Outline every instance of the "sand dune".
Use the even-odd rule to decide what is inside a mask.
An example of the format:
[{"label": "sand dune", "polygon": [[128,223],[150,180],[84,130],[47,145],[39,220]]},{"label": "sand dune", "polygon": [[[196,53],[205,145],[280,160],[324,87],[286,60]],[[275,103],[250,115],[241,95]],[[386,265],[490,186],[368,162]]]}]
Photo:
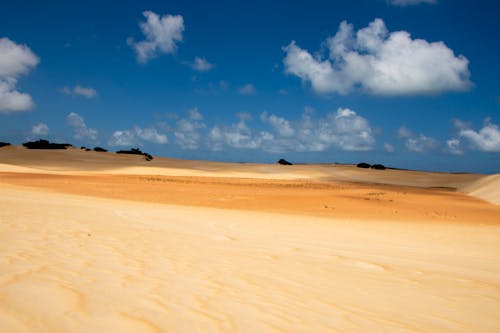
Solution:
[{"label": "sand dune", "polygon": [[0,327],[6,332],[338,332],[440,332],[495,332],[500,326],[500,259],[500,230],[499,226],[453,225],[433,225],[406,222],[402,224],[314,218],[310,217],[138,203],[43,192],[8,186],[0,188],[1,279],[0,284]]},{"label": "sand dune", "polygon": [[496,174],[498,175],[494,175],[483,177],[476,181],[461,188],[461,190],[470,195],[477,197],[495,204],[500,206],[500,175]]},{"label": "sand dune", "polygon": [[148,163],[139,157],[79,151],[29,151],[20,147],[0,148],[0,332],[497,332],[500,327],[500,207],[454,190],[459,189],[494,202],[498,195],[498,176],[438,174],[395,170],[360,170],[351,166],[327,165],[302,165],[287,167],[277,165],[233,164],[156,158]]}]

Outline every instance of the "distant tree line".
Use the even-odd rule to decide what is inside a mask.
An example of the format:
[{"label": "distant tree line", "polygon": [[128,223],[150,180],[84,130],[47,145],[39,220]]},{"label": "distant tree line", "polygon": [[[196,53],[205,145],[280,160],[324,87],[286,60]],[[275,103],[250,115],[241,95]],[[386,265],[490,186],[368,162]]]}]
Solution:
[{"label": "distant tree line", "polygon": [[[29,141],[22,144],[25,147],[29,149],[67,149],[68,147],[72,147],[72,145],[67,143],[52,143],[47,140],[42,139],[35,141]],[[144,156],[145,160],[150,162],[153,158],[153,156],[145,152],[143,152],[138,148],[133,148],[129,150],[120,150],[115,153],[120,154],[127,154],[140,155]],[[109,151],[101,147],[95,147],[93,150],[96,152],[106,152]],[[10,145],[10,143],[0,142],[0,147]],[[88,151],[92,150],[82,145],[81,150]]]}]

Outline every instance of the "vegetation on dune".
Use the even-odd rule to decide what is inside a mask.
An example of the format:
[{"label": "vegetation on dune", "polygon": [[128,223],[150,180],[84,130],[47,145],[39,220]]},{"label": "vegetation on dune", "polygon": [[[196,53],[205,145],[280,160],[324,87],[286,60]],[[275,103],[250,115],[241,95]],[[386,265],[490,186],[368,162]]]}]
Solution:
[{"label": "vegetation on dune", "polygon": [[25,147],[29,149],[67,149],[67,148],[72,146],[71,144],[65,143],[52,143],[47,140],[39,139],[41,140],[35,141],[31,141],[21,144]]},{"label": "vegetation on dune", "polygon": [[357,164],[357,167],[360,168],[370,168],[371,166],[370,164],[362,162],[362,163]]},{"label": "vegetation on dune", "polygon": [[387,168],[384,165],[380,164],[375,164],[370,167],[373,169],[380,170],[384,170]]},{"label": "vegetation on dune", "polygon": [[0,142],[0,148],[3,147],[11,145],[10,143],[4,142]]},{"label": "vegetation on dune", "polygon": [[146,161],[150,161],[154,158],[150,154],[143,152],[138,148],[133,148],[129,150],[120,150],[115,153],[120,154],[129,154],[138,155],[142,155],[144,156]]},{"label": "vegetation on dune", "polygon": [[277,163],[281,165],[293,165],[292,163],[284,159],[280,159]]},{"label": "vegetation on dune", "polygon": [[356,167],[360,168],[364,168],[368,169],[369,168],[377,170],[384,170],[387,168],[384,165],[380,164],[374,164],[372,165],[368,163],[363,162],[356,165],[358,166]]}]

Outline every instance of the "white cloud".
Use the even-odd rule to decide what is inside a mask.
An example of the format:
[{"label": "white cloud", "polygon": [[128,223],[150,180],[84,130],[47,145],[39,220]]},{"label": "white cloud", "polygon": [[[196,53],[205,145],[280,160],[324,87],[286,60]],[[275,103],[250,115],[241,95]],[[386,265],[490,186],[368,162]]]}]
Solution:
[{"label": "white cloud", "polygon": [[157,144],[164,144],[168,143],[168,139],[166,135],[159,133],[157,129],[153,128],[142,128],[134,125],[134,128],[130,130],[120,130],[114,131],[111,137],[108,141],[109,146],[141,146],[143,141],[149,142]]},{"label": "white cloud", "polygon": [[76,85],[76,86],[72,88],[68,87],[64,87],[58,90],[60,92],[67,95],[79,95],[88,98],[93,98],[97,96],[97,92],[94,88],[88,87],[83,87],[79,85]]},{"label": "white cloud", "polygon": [[17,81],[14,79],[0,79],[0,113],[5,113],[25,111],[30,109],[34,107],[34,103],[31,96],[25,93],[22,93],[16,90],[16,85]]},{"label": "white cloud", "polygon": [[395,152],[395,147],[392,145],[388,143],[384,143],[384,150],[389,153],[391,153]]},{"label": "white cloud", "polygon": [[177,43],[183,40],[182,34],[184,30],[184,21],[182,15],[165,15],[161,16],[151,11],[144,11],[143,14],[147,21],[139,23],[142,33],[144,34],[145,40],[135,42],[132,38],[128,38],[127,42],[135,51],[139,62],[144,63],[151,59],[156,57],[160,54],[171,54],[175,52],[177,48]]},{"label": "white cloud", "polygon": [[269,117],[264,111],[261,116],[261,120],[270,124],[273,129],[276,130],[279,135],[283,137],[290,137],[294,136],[295,132],[295,131],[290,122],[284,118],[276,116],[272,113]]},{"label": "white cloud", "polygon": [[195,57],[195,58],[191,66],[194,70],[201,72],[206,72],[211,70],[215,65],[206,60],[205,58]]},{"label": "white cloud", "polygon": [[198,149],[201,143],[202,136],[200,130],[206,127],[204,123],[200,121],[204,118],[196,107],[192,109],[188,110],[188,118],[183,118],[177,121],[176,127],[174,131],[174,135],[177,143],[182,149],[186,149],[191,150]]},{"label": "white cloud", "polygon": [[146,128],[142,129],[142,128],[136,126],[134,129],[135,133],[141,140],[157,144],[166,144],[168,141],[167,136],[163,134],[161,134],[154,128]]},{"label": "white cloud", "polygon": [[460,146],[461,146],[461,143],[459,139],[454,138],[446,141],[446,149],[445,151],[451,154],[456,155],[461,155],[464,153]]},{"label": "white cloud", "polygon": [[49,133],[49,127],[44,123],[38,123],[32,127],[31,133],[35,135],[48,135]]},{"label": "white cloud", "polygon": [[437,2],[437,0],[388,0],[389,3],[396,6],[406,6],[424,4],[436,4]]},{"label": "white cloud", "polygon": [[85,119],[76,113],[72,112],[67,116],[67,121],[68,125],[74,129],[74,133],[73,137],[78,140],[88,140],[92,142],[98,142],[98,131],[92,128],[88,128],[84,120]]},{"label": "white cloud", "polygon": [[332,112],[324,117],[314,118],[311,110],[306,110],[300,120],[293,121],[271,114],[263,113],[260,118],[263,123],[269,125],[270,130],[257,132],[252,130],[246,123],[247,119],[241,116],[239,122],[228,127],[215,126],[209,133],[209,141],[213,150],[221,150],[226,147],[245,149],[261,149],[268,152],[285,152],[289,151],[306,152],[317,152],[324,151],[332,146],[347,151],[363,151],[372,149],[375,143],[375,139],[368,121],[351,110],[339,108],[336,112]]},{"label": "white cloud", "polygon": [[246,84],[238,89],[238,92],[243,95],[252,95],[256,93],[256,89],[254,85],[250,84]]},{"label": "white cloud", "polygon": [[436,139],[420,134],[420,135],[412,137],[407,138],[405,142],[405,147],[407,151],[421,153],[433,150],[439,147],[439,143]]},{"label": "white cloud", "polygon": [[202,120],[203,118],[202,114],[200,113],[198,108],[196,107],[189,110],[188,111],[189,119],[194,120]]},{"label": "white cloud", "polygon": [[466,139],[471,143],[473,147],[481,151],[488,152],[500,152],[500,130],[498,125],[491,123],[490,119],[486,119],[484,125],[478,132],[470,128],[466,127],[463,122],[459,121],[459,124],[462,125],[462,128],[459,127],[459,136]]},{"label": "white cloud", "polygon": [[285,72],[299,77],[305,82],[309,82],[313,90],[319,93],[333,93],[346,94],[354,90],[358,87],[363,91],[376,95],[425,95],[442,93],[448,91],[464,91],[469,89],[472,84],[469,79],[468,59],[461,55],[457,56],[442,42],[434,42],[430,43],[422,39],[412,39],[410,34],[405,31],[389,32],[382,19],[376,19],[365,28],[359,30],[355,33],[352,25],[346,22],[342,22],[336,35],[327,39],[324,44],[329,52],[328,57],[314,56],[308,51],[301,48],[293,41],[284,48],[286,55],[283,61],[285,66]]},{"label": "white cloud", "polygon": [[135,135],[133,131],[129,130],[116,130],[118,131],[114,131],[111,137],[107,143],[111,146],[131,146],[136,145],[139,143],[138,142]]},{"label": "white cloud", "polygon": [[17,44],[7,38],[0,38],[0,113],[4,113],[25,111],[35,107],[31,95],[17,91],[16,87],[19,76],[26,74],[39,63],[39,59],[31,50],[28,46]]},{"label": "white cloud", "polygon": [[409,138],[413,136],[413,132],[412,134],[411,130],[404,126],[401,126],[397,131],[397,136],[400,138]]},{"label": "white cloud", "polygon": [[239,122],[228,127],[224,127],[216,126],[212,128],[208,134],[208,138],[210,149],[218,151],[223,149],[225,146],[240,149],[256,149],[261,147],[261,139],[257,136],[255,136],[252,130],[247,125],[245,120],[242,116]]}]

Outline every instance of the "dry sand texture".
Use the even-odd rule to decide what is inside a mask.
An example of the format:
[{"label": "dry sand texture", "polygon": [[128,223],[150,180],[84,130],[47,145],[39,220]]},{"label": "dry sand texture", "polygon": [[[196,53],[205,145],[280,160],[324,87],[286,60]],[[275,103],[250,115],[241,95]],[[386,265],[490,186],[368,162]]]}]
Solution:
[{"label": "dry sand texture", "polygon": [[24,150],[18,147],[0,148],[0,332],[496,332],[500,330],[500,207],[452,190],[456,187],[494,202],[498,193],[498,176],[436,174],[390,170],[380,172],[343,166],[298,166],[290,168],[275,166],[228,164],[156,159],[149,165],[136,157],[76,151],[45,152]]}]

